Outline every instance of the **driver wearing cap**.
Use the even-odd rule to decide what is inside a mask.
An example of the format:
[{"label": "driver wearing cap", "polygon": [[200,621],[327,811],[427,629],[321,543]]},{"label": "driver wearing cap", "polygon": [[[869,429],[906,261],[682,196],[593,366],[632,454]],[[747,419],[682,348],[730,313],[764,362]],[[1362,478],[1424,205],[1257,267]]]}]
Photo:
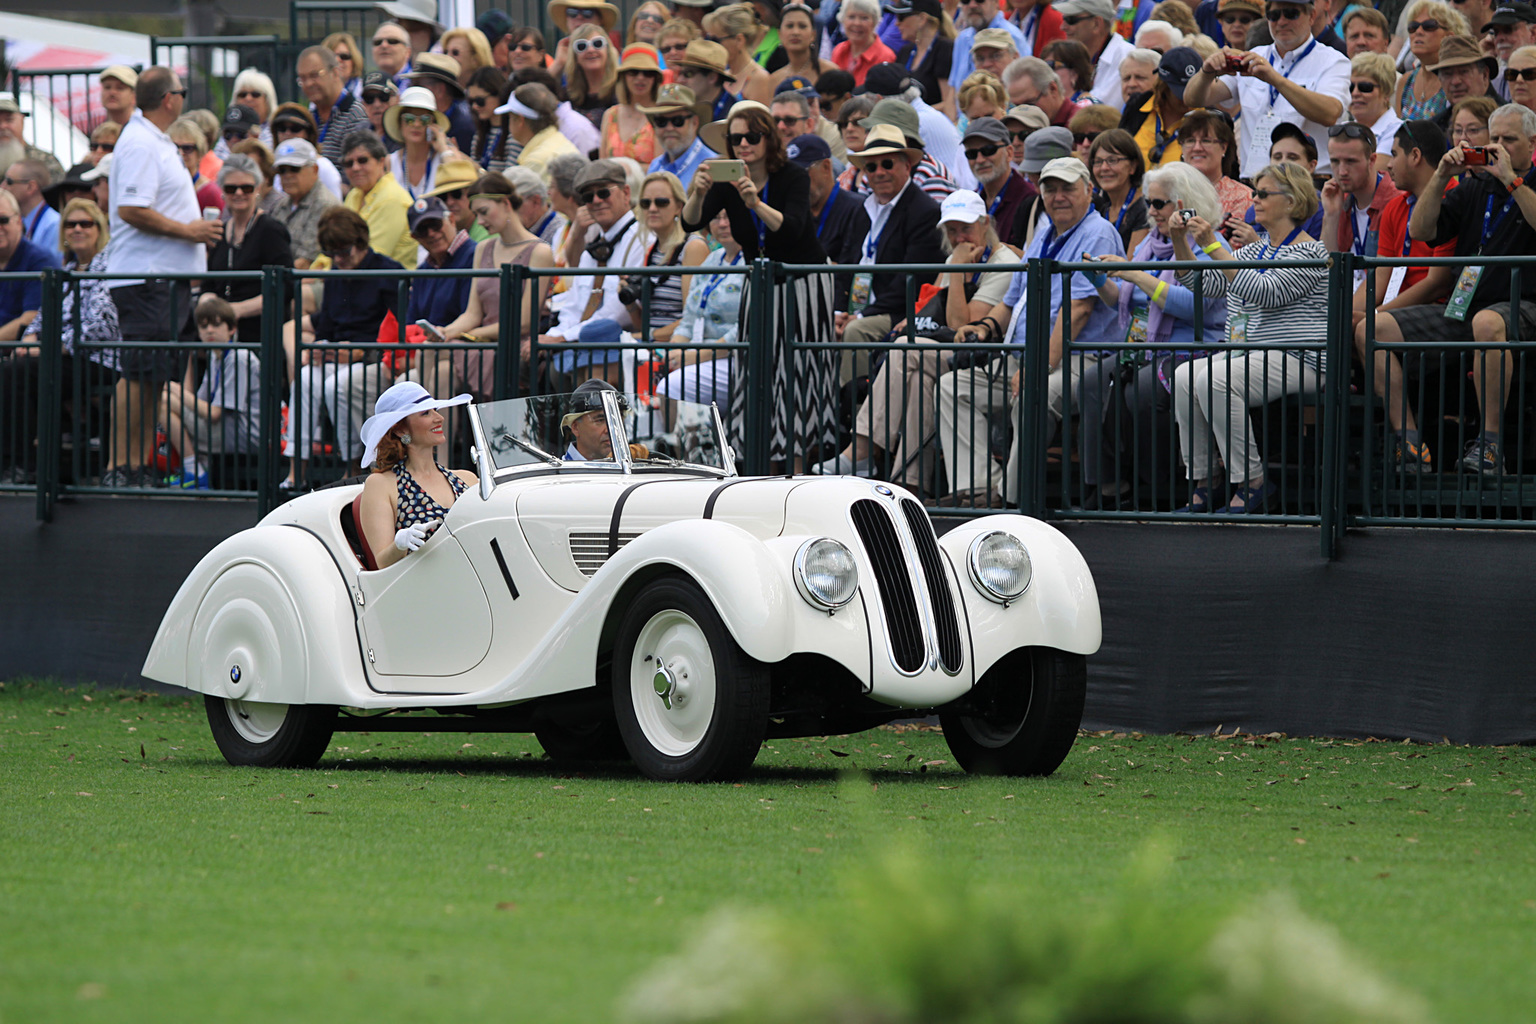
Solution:
[{"label": "driver wearing cap", "polygon": [[[613,446],[602,398],[603,392],[614,392],[618,397],[619,409],[628,411],[628,403],[615,387],[604,380],[593,378],[578,386],[572,394],[561,422],[562,434],[569,437],[570,441],[562,459],[566,461],[609,461],[613,459]],[[645,446],[633,443],[629,446],[632,459],[644,459],[650,456]]]}]

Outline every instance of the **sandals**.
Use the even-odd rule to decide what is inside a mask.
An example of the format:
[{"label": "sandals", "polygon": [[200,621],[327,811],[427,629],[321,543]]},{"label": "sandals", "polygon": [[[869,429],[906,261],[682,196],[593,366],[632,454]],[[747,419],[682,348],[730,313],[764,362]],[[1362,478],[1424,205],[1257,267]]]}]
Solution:
[{"label": "sandals", "polygon": [[[1218,514],[1256,514],[1265,512],[1271,499],[1275,495],[1277,488],[1267,480],[1256,487],[1245,485],[1237,489],[1232,495],[1227,505],[1217,510]],[[1233,504],[1238,501],[1242,501],[1240,506]]]},{"label": "sandals", "polygon": [[1211,488],[1207,486],[1197,486],[1191,490],[1189,504],[1176,510],[1180,514],[1202,514],[1211,510]]}]

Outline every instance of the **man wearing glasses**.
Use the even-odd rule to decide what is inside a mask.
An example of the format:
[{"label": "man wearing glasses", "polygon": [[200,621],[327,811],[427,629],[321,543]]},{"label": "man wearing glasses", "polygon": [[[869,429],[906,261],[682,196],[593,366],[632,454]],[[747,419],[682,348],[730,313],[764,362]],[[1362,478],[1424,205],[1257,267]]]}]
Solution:
[{"label": "man wearing glasses", "polygon": [[357,96],[346,90],[339,72],[339,64],[333,51],[323,46],[311,46],[301,52],[296,65],[298,83],[310,102],[310,110],[316,125],[319,152],[334,164],[339,164],[342,158],[344,140],[353,132],[370,129],[371,125],[365,106]]},{"label": "man wearing glasses", "polygon": [[1019,27],[1003,16],[999,9],[997,0],[961,0],[954,16],[960,30],[953,43],[953,55],[949,82],[957,95],[965,79],[976,69],[972,52],[977,31],[989,28],[1001,29],[1008,32],[1018,53],[1025,54],[1032,52],[1029,41]]},{"label": "man wearing glasses", "polygon": [[290,138],[278,143],[274,159],[274,171],[282,187],[281,191],[274,189],[264,205],[265,213],[288,228],[294,265],[298,269],[308,269],[319,254],[318,227],[321,214],[342,202],[331,190],[320,183],[317,150],[306,138]]},{"label": "man wearing glasses", "polygon": [[1082,44],[1087,50],[1091,61],[1096,67],[1094,84],[1089,91],[1095,103],[1109,105],[1118,110],[1123,108],[1119,71],[1121,62],[1135,47],[1115,31],[1118,16],[1114,0],[1057,0],[1052,8],[1062,15],[1063,31],[1066,37]]},{"label": "man wearing glasses", "polygon": [[[107,273],[143,273],[147,267],[159,272],[196,274],[206,271],[206,245],[222,237],[223,224],[203,219],[190,175],[166,129],[183,113],[186,90],[176,73],[165,66],[152,66],[139,75],[135,90],[138,109],[117,141],[110,178],[110,242],[107,251]],[[158,486],[159,476],[143,468],[153,444],[156,397],[165,383],[178,378],[179,358],[173,350],[135,348],[131,344],[120,352],[121,373],[113,408],[112,451],[101,484],[111,487]],[[124,342],[192,341],[195,337],[191,311],[189,280],[112,280],[111,292]]]},{"label": "man wearing glasses", "polygon": [[[1265,13],[1274,42],[1248,52],[1227,47],[1212,54],[1185,87],[1184,99],[1190,109],[1214,105],[1231,114],[1241,107],[1242,117],[1238,119],[1240,176],[1249,180],[1267,164],[1270,139],[1276,125],[1283,121],[1296,124],[1314,140],[1321,156],[1327,153],[1327,127],[1340,121],[1349,100],[1350,62],[1344,54],[1312,38],[1310,2],[1270,2]],[[1329,171],[1325,156],[1319,172]]]},{"label": "man wearing glasses", "polygon": [[[579,205],[574,230],[584,232],[585,244],[578,268],[645,266],[645,245],[631,206],[630,192],[622,165],[612,160],[597,160],[578,173],[574,185]],[[551,299],[552,310],[559,316],[556,325],[540,339],[541,344],[563,344],[578,340],[583,326],[594,320],[614,321],[622,330],[631,327],[631,315],[618,296],[624,279],[622,274],[608,274],[601,277],[577,276],[569,290]],[[561,370],[576,371],[578,379],[604,375],[605,370],[618,368],[619,350],[600,350],[579,352],[562,361]]]},{"label": "man wearing glasses", "polygon": [[396,22],[386,22],[376,29],[371,39],[373,61],[378,70],[389,77],[399,91],[412,84],[405,76],[413,70],[411,62],[412,52],[409,34]]},{"label": "man wearing glasses", "polygon": [[51,178],[48,169],[41,161],[27,159],[14,162],[4,173],[3,188],[14,196],[18,204],[24,237],[50,253],[58,253],[59,247],[60,215],[45,201],[44,190],[51,186]]},{"label": "man wearing glasses", "polygon": [[685,86],[672,84],[660,87],[655,106],[640,108],[651,122],[661,151],[647,168],[650,173],[665,171],[672,173],[681,181],[691,182],[702,162],[719,156],[698,138],[700,123],[699,105],[692,90]]},{"label": "man wearing glasses", "polygon": [[1484,30],[1484,42],[1492,41],[1494,55],[1499,63],[1500,71],[1495,77],[1494,89],[1504,102],[1511,99],[1509,85],[1504,72],[1514,51],[1519,48],[1536,44],[1536,6],[1515,0],[1496,10]]},{"label": "man wearing glasses", "polygon": [[121,126],[126,125],[132,117],[135,107],[134,90],[139,76],[133,69],[124,65],[111,65],[98,74],[98,85],[102,106],[108,120]]}]

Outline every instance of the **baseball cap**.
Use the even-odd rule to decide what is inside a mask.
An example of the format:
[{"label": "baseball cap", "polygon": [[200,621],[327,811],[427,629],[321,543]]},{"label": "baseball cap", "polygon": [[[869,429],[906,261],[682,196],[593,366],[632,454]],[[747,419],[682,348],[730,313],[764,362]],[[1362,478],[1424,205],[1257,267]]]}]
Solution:
[{"label": "baseball cap", "polygon": [[361,93],[365,95],[370,92],[383,92],[390,96],[398,95],[399,91],[398,87],[390,76],[382,72],[374,71],[368,73],[365,78]]},{"label": "baseball cap", "polygon": [[132,68],[126,65],[116,64],[105,68],[98,74],[98,81],[103,81],[110,78],[118,81],[130,88],[136,88],[138,73]]},{"label": "baseball cap", "polygon": [[1006,113],[1003,118],[1004,123],[1014,122],[1022,127],[1034,130],[1040,130],[1049,127],[1049,119],[1042,109],[1031,104],[1012,106]]},{"label": "baseball cap", "polygon": [[1117,15],[1115,0],[1059,0],[1051,6],[1057,12],[1064,16],[1070,16],[1083,14],[1104,19],[1111,22],[1116,21]]},{"label": "baseball cap", "polygon": [[1187,45],[1171,48],[1163,57],[1157,71],[1159,76],[1176,96],[1182,97],[1183,89],[1188,82],[1199,70],[1203,62],[1197,51]]},{"label": "baseball cap", "polygon": [[1005,125],[1000,120],[990,117],[981,117],[970,121],[964,136],[962,142],[975,138],[982,139],[1003,145],[1009,145],[1012,141],[1011,134]]},{"label": "baseball cap", "polygon": [[943,9],[939,0],[894,0],[883,5],[883,11],[899,18],[914,13],[923,13],[940,19]]},{"label": "baseball cap", "polygon": [[425,222],[435,220],[446,223],[452,218],[445,203],[439,197],[421,197],[414,201],[408,211],[408,222],[409,230],[414,234],[417,230],[419,225]]},{"label": "baseball cap", "polygon": [[1025,140],[1025,152],[1021,167],[1027,173],[1038,174],[1051,160],[1071,156],[1073,151],[1073,140],[1070,130],[1060,126],[1053,126],[1035,131]]},{"label": "baseball cap", "polygon": [[899,95],[912,86],[912,80],[903,66],[895,63],[885,62],[876,65],[869,69],[862,87],[854,91],[860,94],[869,94],[889,97]]},{"label": "baseball cap", "polygon": [[318,164],[318,154],[314,146],[305,139],[288,139],[278,145],[274,153],[273,168],[292,167],[300,168]]},{"label": "baseball cap", "polygon": [[796,137],[790,141],[786,148],[786,155],[789,161],[804,169],[824,160],[830,159],[832,155],[830,147],[826,141],[814,133],[808,133]]},{"label": "baseball cap", "polygon": [[514,24],[509,14],[498,8],[491,8],[480,14],[474,26],[486,36],[488,42],[494,45],[513,30]]},{"label": "baseball cap", "polygon": [[240,104],[234,104],[229,107],[224,117],[221,130],[225,131],[236,130],[247,131],[261,126],[261,119],[253,108]]},{"label": "baseball cap", "polygon": [[1075,156],[1054,158],[1045,164],[1039,175],[1041,181],[1051,178],[1068,181],[1091,181],[1089,167]]},{"label": "baseball cap", "polygon": [[810,80],[802,76],[789,76],[774,88],[774,96],[789,92],[797,92],[813,99],[816,95],[815,85]]},{"label": "baseball cap", "polygon": [[970,190],[960,189],[952,193],[943,200],[940,207],[941,213],[939,224],[951,222],[974,223],[987,215],[987,204],[979,194]]},{"label": "baseball cap", "polygon": [[1013,38],[1006,30],[999,28],[985,28],[976,33],[971,46],[972,53],[980,49],[1018,50]]},{"label": "baseball cap", "polygon": [[1514,2],[1505,3],[1497,8],[1490,19],[1490,24],[1506,26],[1517,24],[1536,24],[1536,7],[1531,4],[1514,0]]}]

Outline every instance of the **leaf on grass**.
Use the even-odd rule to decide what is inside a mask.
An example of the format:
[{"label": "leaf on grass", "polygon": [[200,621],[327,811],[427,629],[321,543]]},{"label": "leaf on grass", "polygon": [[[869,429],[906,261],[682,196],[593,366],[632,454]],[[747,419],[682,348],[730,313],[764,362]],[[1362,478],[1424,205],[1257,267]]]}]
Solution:
[{"label": "leaf on grass", "polygon": [[1305,838],[1297,837],[1293,840],[1296,845],[1306,845],[1307,841]]},{"label": "leaf on grass", "polygon": [[146,751],[144,746],[141,742],[140,751],[141,755],[141,759],[147,758]]},{"label": "leaf on grass", "polygon": [[[1517,788],[1508,792],[1506,795],[1524,797],[1525,795],[1522,790]],[[73,759],[73,755],[71,755],[71,760]]]},{"label": "leaf on grass", "polygon": [[518,907],[517,903],[510,901],[502,901],[495,904],[495,909],[502,911],[516,911]]},{"label": "leaf on grass", "polygon": [[75,795],[83,797],[91,797],[95,795],[90,792],[81,791],[77,791]]},{"label": "leaf on grass", "polygon": [[1413,784],[1409,784],[1401,785],[1397,787],[1400,790],[1411,790],[1419,788],[1421,784],[1419,783],[1415,783]]},{"label": "leaf on grass", "polygon": [[1392,872],[1386,871],[1378,873],[1375,877],[1379,880],[1383,880],[1389,878]]},{"label": "leaf on grass", "polygon": [[849,754],[832,748],[828,748],[829,752],[836,756],[841,757],[848,757]]},{"label": "leaf on grass", "polygon": [[946,786],[942,785],[937,787],[937,789],[942,790],[953,790],[959,788],[955,786]]}]

